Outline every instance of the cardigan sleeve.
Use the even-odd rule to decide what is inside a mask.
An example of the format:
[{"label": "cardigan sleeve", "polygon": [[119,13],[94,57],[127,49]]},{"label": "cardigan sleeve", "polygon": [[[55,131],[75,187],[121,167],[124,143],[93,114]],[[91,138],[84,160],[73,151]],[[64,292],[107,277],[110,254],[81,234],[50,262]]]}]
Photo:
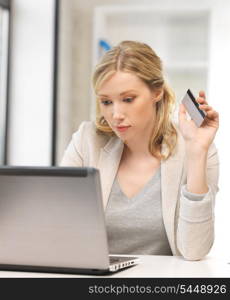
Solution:
[{"label": "cardigan sleeve", "polygon": [[206,172],[207,176],[208,192],[203,195],[203,199],[199,201],[194,201],[187,197],[183,191],[183,185],[180,192],[179,213],[176,233],[177,247],[182,256],[186,259],[191,260],[201,260],[210,250],[214,241],[214,211],[216,194],[219,190],[218,184],[219,174],[219,161],[217,149],[214,143],[210,146],[207,159],[207,167]]},{"label": "cardigan sleeve", "polygon": [[202,194],[198,194],[192,193],[187,190],[187,186],[185,185],[183,185],[181,189],[181,192],[183,196],[190,200],[195,201],[199,201],[203,199],[207,193]]}]

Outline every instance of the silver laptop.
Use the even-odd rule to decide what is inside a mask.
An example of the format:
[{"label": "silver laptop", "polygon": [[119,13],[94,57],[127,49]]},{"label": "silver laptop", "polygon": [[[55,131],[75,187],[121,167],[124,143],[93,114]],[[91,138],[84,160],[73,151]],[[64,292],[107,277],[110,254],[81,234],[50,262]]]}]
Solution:
[{"label": "silver laptop", "polygon": [[95,168],[85,167],[20,167],[2,166],[0,170],[0,270],[14,270],[68,273],[105,274],[136,265],[139,261],[138,257],[133,257],[109,255],[108,250],[107,235],[102,200],[101,184],[99,170]]}]

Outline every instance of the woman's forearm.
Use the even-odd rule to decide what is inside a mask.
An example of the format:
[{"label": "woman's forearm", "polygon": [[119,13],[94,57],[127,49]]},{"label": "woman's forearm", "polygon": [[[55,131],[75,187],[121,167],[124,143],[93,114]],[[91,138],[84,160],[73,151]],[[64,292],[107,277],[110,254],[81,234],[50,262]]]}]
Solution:
[{"label": "woman's forearm", "polygon": [[194,153],[192,150],[187,149],[187,191],[192,193],[199,194],[203,194],[208,192],[208,188],[206,174],[207,155],[207,151],[199,151]]}]

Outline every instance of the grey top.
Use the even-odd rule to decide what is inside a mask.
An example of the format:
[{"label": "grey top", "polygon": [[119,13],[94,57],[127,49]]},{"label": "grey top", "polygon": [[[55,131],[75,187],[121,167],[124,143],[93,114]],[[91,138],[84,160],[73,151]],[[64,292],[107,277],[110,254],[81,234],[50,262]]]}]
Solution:
[{"label": "grey top", "polygon": [[[172,255],[172,253],[165,230],[162,214],[161,191],[161,167],[157,171],[148,182],[136,195],[131,198],[127,197],[120,188],[119,183],[116,176],[113,184],[106,209],[105,214],[106,223],[109,247],[109,254],[134,254],[157,255]],[[205,194],[199,195],[190,193],[183,189],[182,192],[189,200],[202,200]]]}]

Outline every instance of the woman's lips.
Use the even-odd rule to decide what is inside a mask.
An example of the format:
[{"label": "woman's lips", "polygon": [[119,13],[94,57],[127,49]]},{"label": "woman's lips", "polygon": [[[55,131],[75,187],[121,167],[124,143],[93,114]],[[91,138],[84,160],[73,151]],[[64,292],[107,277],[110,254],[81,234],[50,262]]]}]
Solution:
[{"label": "woman's lips", "polygon": [[116,127],[116,129],[120,132],[125,132],[127,130],[129,130],[127,129],[131,126],[125,126],[123,127]]}]

